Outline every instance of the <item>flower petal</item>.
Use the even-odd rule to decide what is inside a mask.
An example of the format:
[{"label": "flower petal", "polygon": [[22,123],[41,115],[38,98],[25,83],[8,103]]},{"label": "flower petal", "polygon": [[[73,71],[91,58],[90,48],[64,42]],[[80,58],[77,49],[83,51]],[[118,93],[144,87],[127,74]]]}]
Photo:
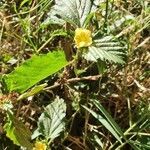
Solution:
[{"label": "flower petal", "polygon": [[91,31],[86,29],[81,28],[77,28],[75,31],[75,38],[74,36],[75,43],[77,47],[77,48],[86,47],[90,46],[92,44]]}]

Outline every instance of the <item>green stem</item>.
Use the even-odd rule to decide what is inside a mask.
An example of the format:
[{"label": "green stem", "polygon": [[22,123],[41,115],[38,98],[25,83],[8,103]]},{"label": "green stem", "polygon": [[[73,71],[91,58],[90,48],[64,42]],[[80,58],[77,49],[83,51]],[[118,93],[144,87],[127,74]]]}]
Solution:
[{"label": "green stem", "polygon": [[131,128],[132,124],[132,118],[131,107],[129,98],[127,98],[128,111],[129,115],[129,125]]},{"label": "green stem", "polygon": [[[135,123],[129,128],[124,132],[125,137],[127,135],[128,135],[129,132],[135,127],[145,118],[147,114],[143,116]],[[131,143],[127,142],[135,136],[134,134],[133,137],[130,137],[129,140],[128,140],[119,146],[118,145],[119,148],[123,146],[128,143],[130,144]],[[110,146],[108,150],[110,150],[114,148],[118,143],[118,141],[117,141],[112,145]],[[142,123],[142,125],[143,125],[143,124]]]},{"label": "green stem", "polygon": [[107,27],[108,15],[108,10],[109,0],[106,0],[106,7],[105,12],[105,16],[104,29],[105,34],[107,31]]}]

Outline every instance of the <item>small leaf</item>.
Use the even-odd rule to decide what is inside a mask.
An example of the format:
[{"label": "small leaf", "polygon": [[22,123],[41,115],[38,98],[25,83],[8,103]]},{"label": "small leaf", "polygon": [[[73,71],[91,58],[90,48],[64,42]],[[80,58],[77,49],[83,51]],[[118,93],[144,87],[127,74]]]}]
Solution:
[{"label": "small leaf", "polygon": [[106,70],[106,63],[103,61],[99,60],[97,61],[97,65],[99,73],[99,74],[103,74]]},{"label": "small leaf", "polygon": [[39,118],[38,122],[38,126],[37,130],[33,133],[32,138],[33,139],[40,135],[42,135],[48,140],[52,141],[57,137],[58,137],[63,130],[64,130],[65,126],[64,120],[66,113],[66,103],[65,105],[64,100],[57,97],[54,102],[53,102],[46,107],[44,112],[43,112]]},{"label": "small leaf", "polygon": [[104,147],[102,142],[99,137],[95,134],[94,137],[95,142],[98,144],[99,144],[99,145],[102,149]]},{"label": "small leaf", "polygon": [[49,76],[55,73],[67,65],[67,61],[66,60],[63,52],[61,51],[54,51],[56,52],[51,52],[45,55],[34,56],[30,59],[24,62],[21,66],[17,68],[12,72],[6,76],[4,76],[4,80],[7,86],[7,88],[10,92],[12,91],[16,91],[20,93],[22,93],[24,92],[40,81]]},{"label": "small leaf", "polygon": [[43,85],[38,85],[34,87],[29,91],[26,92],[19,96],[18,100],[17,98],[18,101],[26,98],[34,95],[38,93],[44,89],[45,86],[46,88],[47,84],[41,84]]}]

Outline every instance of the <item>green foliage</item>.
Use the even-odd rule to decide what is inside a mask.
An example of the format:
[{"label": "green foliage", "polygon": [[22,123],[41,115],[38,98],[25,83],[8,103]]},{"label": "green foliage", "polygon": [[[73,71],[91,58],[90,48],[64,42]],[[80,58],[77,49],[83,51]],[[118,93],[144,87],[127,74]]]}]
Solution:
[{"label": "green foliage", "polygon": [[[43,0],[34,1],[30,0],[10,0],[1,0],[0,5],[0,98],[0,149],[34,149],[36,141],[43,142],[47,145],[47,149],[84,149],[119,150],[123,149],[146,150],[150,149],[150,120],[149,87],[148,89],[149,81],[149,44],[150,10],[148,0]],[[90,31],[92,42],[91,46],[86,46],[86,41],[84,36],[79,34],[79,39],[85,47],[77,48],[77,44],[75,39],[77,28],[85,29]],[[65,61],[65,56],[70,61],[70,62]],[[62,51],[55,51],[58,49],[64,50]],[[24,125],[28,125],[29,129]]]},{"label": "green foliage", "polygon": [[31,3],[31,0],[23,0],[20,5],[20,8],[27,3]]},{"label": "green foliage", "polygon": [[123,138],[124,138],[124,137],[123,133],[118,125],[111,116],[100,103],[99,101],[93,99],[91,100],[94,105],[95,107],[96,105],[96,109],[97,107],[100,112],[101,110],[101,112],[109,123],[114,129],[117,133],[118,131],[119,136]]},{"label": "green foliage", "polygon": [[[34,56],[30,59],[24,62],[20,67],[16,68],[13,72],[3,78],[7,86],[7,88],[10,92],[12,91],[16,91],[22,93],[27,90],[31,87],[36,84],[40,81],[51,75],[55,73],[67,65],[67,61],[65,59],[64,53],[60,51],[55,51],[57,52],[51,52],[45,55]],[[60,62],[62,63],[59,63]]]},{"label": "green foliage", "polygon": [[[49,14],[48,20],[49,20],[54,23],[63,23],[62,19],[63,20],[67,22],[68,22],[76,27],[83,27],[88,15],[90,14],[93,6],[93,1],[89,0],[81,0],[83,1],[77,0],[64,0],[58,1],[60,0],[55,0],[55,4],[51,10]],[[61,17],[62,20],[60,20],[60,18],[58,18]],[[56,16],[60,16],[58,17]]]},{"label": "green foliage", "polygon": [[[74,1],[68,0],[69,1],[62,0],[61,2],[56,0],[54,5],[50,12],[50,15],[48,19],[50,22],[61,23],[63,23],[64,22],[60,19],[64,20],[72,25],[73,25],[76,27],[84,27],[87,18],[90,13],[94,11],[96,12],[96,7],[93,6],[94,1],[88,0],[81,0],[83,1],[75,0]],[[120,63],[124,63],[123,57],[126,55],[125,49],[127,48],[123,46],[118,42],[113,42],[113,37],[109,36],[103,37],[105,38],[95,40],[93,45],[88,48],[88,52],[85,52],[83,57],[89,61],[93,61],[97,62],[98,58],[99,59],[103,61],[107,60],[110,62]],[[61,18],[62,19],[59,18],[55,16],[60,16]]]},{"label": "green foliage", "polygon": [[49,10],[49,8],[50,8],[53,1],[54,0],[39,0],[37,5],[39,5],[36,7],[40,8],[38,10],[38,14],[44,14],[45,11]]},{"label": "green foliage", "polygon": [[64,119],[66,115],[66,105],[63,99],[62,99],[58,97],[52,103],[47,106],[46,107],[44,111],[39,118],[38,122],[38,126],[37,130],[35,130],[32,136],[33,139],[40,135],[44,136],[45,139],[49,141],[50,144],[55,138],[59,136],[61,132],[65,129],[65,124]]},{"label": "green foliage", "polygon": [[30,143],[31,139],[31,131],[28,129],[27,128],[25,125],[14,116],[10,113],[7,114],[7,119],[8,119],[6,124],[5,124],[4,128],[6,132],[6,136],[11,139],[14,143],[15,144],[19,146],[21,146],[27,148],[29,150],[31,150],[33,146],[31,142]]},{"label": "green foliage", "polygon": [[113,119],[108,113],[102,106],[98,101],[94,100],[92,100],[94,104],[95,107],[96,105],[96,109],[97,108],[101,111],[103,115],[99,114],[101,113],[94,112],[94,111],[90,109],[85,106],[83,106],[87,111],[93,115],[93,117],[95,117],[107,130],[111,132],[114,137],[121,143],[122,143],[121,136],[123,137],[123,134],[121,130],[114,120]]},{"label": "green foliage", "polygon": [[95,40],[93,45],[88,48],[88,52],[86,52],[83,54],[86,60],[91,61],[97,62],[98,60],[99,59],[103,61],[107,61],[106,60],[110,62],[119,63],[125,63],[123,59],[126,54],[126,48],[122,46],[121,45],[119,42],[115,42],[111,40],[113,40],[113,37],[109,36],[108,36],[104,37],[105,38]]},{"label": "green foliage", "polygon": [[21,100],[27,98],[31,96],[33,96],[38,93],[42,91],[44,88],[45,86],[46,88],[47,84],[41,84],[43,85],[38,85],[34,87],[30,90],[26,92],[19,96],[18,100]]},{"label": "green foliage", "polygon": [[[142,139],[139,143],[139,141],[132,141],[132,140],[129,142],[137,146],[138,147],[140,148],[137,148],[137,150],[149,150],[150,148],[150,143],[148,141],[145,145],[145,143],[141,143]],[[149,137],[148,140],[150,140]],[[135,150],[136,150],[136,149],[135,149]]]}]

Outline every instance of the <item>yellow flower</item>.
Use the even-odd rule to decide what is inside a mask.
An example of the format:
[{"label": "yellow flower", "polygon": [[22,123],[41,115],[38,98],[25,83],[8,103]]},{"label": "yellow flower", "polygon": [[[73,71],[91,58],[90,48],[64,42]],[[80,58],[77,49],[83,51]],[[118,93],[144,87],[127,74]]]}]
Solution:
[{"label": "yellow flower", "polygon": [[38,141],[35,143],[35,148],[34,146],[33,150],[46,150],[47,147],[45,143]]},{"label": "yellow flower", "polygon": [[81,28],[77,28],[75,31],[75,38],[74,36],[75,43],[77,47],[77,48],[86,47],[90,46],[92,44],[91,31],[86,29]]}]

